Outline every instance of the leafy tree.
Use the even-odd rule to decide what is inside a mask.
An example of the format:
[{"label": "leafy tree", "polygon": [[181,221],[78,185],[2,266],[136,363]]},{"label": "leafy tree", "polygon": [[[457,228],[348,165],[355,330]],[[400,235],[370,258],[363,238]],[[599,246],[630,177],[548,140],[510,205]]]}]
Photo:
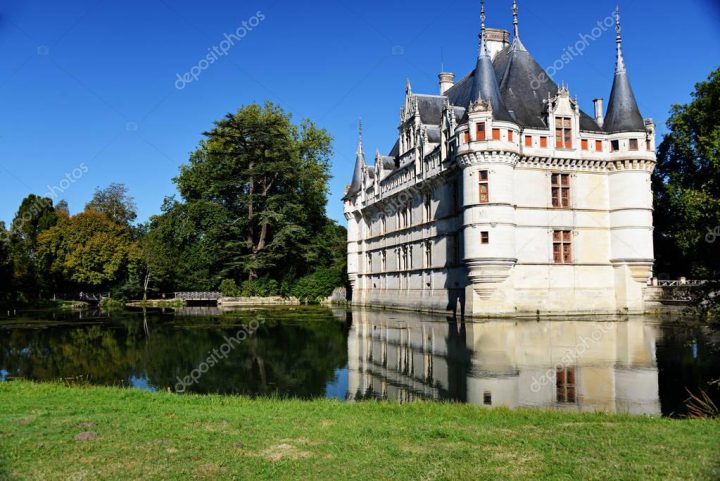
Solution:
[{"label": "leafy tree", "polygon": [[9,234],[11,254],[13,262],[13,280],[14,288],[22,297],[34,299],[39,297],[43,288],[47,286],[47,281],[38,270],[36,264],[36,253],[40,234],[54,226],[58,221],[58,216],[55,210],[51,199],[29,194],[22,202],[11,225]]},{"label": "leafy tree", "polygon": [[670,131],[665,137],[659,149],[658,163],[653,179],[655,195],[656,223],[656,243],[658,262],[658,271],[676,275],[689,275],[700,278],[718,278],[720,274],[720,257],[717,253],[720,245],[720,237],[715,237],[715,233],[720,233],[720,68],[710,74],[709,79],[696,85],[690,104],[673,106],[671,116],[667,124]]},{"label": "leafy tree", "polygon": [[292,123],[290,115],[270,102],[263,106],[252,104],[218,121],[197,150],[175,181],[185,202],[185,212],[197,230],[207,258],[209,272],[217,285],[222,278],[244,278],[252,280],[265,275],[278,278],[288,271],[307,273],[307,248],[314,236],[326,223],[325,208],[329,177],[330,135],[306,119],[298,127]]},{"label": "leafy tree", "polygon": [[133,239],[131,231],[127,226],[115,223],[103,213],[89,210],[70,218],[61,218],[56,226],[41,234],[38,240],[38,251],[39,261],[56,280],[59,285],[65,284],[69,286],[87,289],[98,288],[107,288],[127,280],[131,273],[132,266],[137,265],[140,258],[139,247]]},{"label": "leafy tree", "polygon": [[86,206],[86,210],[91,210],[105,214],[108,217],[114,222],[121,225],[129,225],[137,219],[137,206],[134,200],[128,193],[128,188],[123,184],[113,183],[104,189],[97,188],[92,199]]},{"label": "leafy tree", "polygon": [[9,233],[6,231],[4,223],[0,222],[0,306],[10,304],[10,303],[14,297],[12,280],[13,276],[13,268],[10,250]]}]

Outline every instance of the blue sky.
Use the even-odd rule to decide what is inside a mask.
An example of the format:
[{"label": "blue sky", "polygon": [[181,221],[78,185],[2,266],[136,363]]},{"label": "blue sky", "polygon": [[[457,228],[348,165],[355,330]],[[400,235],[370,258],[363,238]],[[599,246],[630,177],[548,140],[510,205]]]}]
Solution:
[{"label": "blue sky", "polygon": [[[319,0],[311,2],[207,0],[133,0],[122,2],[103,0],[9,0],[0,5],[0,220],[10,222],[22,198],[30,192],[44,194],[51,185],[69,202],[72,213],[81,210],[96,188],[115,182],[125,183],[138,202],[141,221],[158,212],[164,197],[176,193],[171,180],[213,121],[245,104],[272,100],[294,114],[296,121],[307,116],[334,135],[333,176],[328,212],[334,219],[342,220],[341,195],[352,174],[359,116],[365,121],[365,146],[371,155],[378,148],[385,153],[394,142],[406,78],[410,78],[415,92],[436,93],[441,63],[460,78],[473,68],[477,43],[479,1],[461,0],[445,4],[427,0],[379,1]],[[655,118],[663,133],[670,105],[688,101],[694,85],[720,64],[720,4],[717,0],[647,1],[622,1],[626,61],[643,116]],[[613,12],[616,1],[573,2],[566,0],[535,2],[520,0],[520,26],[523,42],[543,66],[550,66],[565,50]],[[554,77],[567,84],[586,111],[592,112],[592,98],[609,96],[614,65],[614,32],[607,31]],[[250,27],[233,47],[182,89],[176,89],[177,76],[189,71],[229,34],[244,24]],[[511,0],[488,0],[488,26],[511,29]]]}]

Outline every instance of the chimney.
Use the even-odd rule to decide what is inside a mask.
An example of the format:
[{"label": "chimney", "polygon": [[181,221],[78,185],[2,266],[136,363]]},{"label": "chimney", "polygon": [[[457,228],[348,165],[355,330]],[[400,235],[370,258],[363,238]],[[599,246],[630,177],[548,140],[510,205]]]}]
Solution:
[{"label": "chimney", "polygon": [[595,119],[599,126],[602,127],[604,123],[603,106],[603,100],[602,98],[598,98],[593,101],[594,102],[595,112]]},{"label": "chimney", "polygon": [[492,59],[494,60],[495,56],[502,50],[510,45],[510,35],[508,31],[502,29],[486,28],[486,40],[489,53]]},{"label": "chimney", "polygon": [[439,74],[440,86],[440,94],[443,95],[452,87],[454,86],[455,75],[452,73],[443,72]]}]

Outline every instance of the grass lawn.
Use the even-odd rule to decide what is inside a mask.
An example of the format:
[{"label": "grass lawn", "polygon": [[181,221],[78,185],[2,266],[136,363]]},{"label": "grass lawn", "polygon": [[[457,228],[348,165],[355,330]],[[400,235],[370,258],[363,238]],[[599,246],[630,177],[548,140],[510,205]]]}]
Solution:
[{"label": "grass lawn", "polygon": [[[490,410],[471,406],[434,403],[395,404],[371,402],[352,404],[323,400],[312,402],[252,399],[217,396],[186,396],[109,388],[76,387],[15,381],[0,383],[0,480],[177,480],[200,479],[225,480],[345,479],[384,480],[720,480],[720,421],[675,420],[593,414],[586,415],[541,411]],[[96,433],[96,439],[81,441],[75,437],[84,432]]]}]

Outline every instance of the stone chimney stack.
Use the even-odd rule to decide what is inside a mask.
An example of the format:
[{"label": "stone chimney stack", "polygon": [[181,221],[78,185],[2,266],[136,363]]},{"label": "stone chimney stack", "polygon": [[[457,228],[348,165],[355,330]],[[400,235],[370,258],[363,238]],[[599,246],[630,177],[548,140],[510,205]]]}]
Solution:
[{"label": "stone chimney stack", "polygon": [[443,95],[452,87],[454,86],[455,75],[452,73],[443,72],[439,74],[440,86],[440,94]]},{"label": "stone chimney stack", "polygon": [[489,53],[492,59],[503,49],[510,45],[510,35],[508,31],[501,29],[486,28],[486,41]]},{"label": "stone chimney stack", "polygon": [[603,103],[603,99],[602,98],[598,98],[593,101],[594,102],[595,112],[595,119],[599,126],[602,127],[604,123]]}]

